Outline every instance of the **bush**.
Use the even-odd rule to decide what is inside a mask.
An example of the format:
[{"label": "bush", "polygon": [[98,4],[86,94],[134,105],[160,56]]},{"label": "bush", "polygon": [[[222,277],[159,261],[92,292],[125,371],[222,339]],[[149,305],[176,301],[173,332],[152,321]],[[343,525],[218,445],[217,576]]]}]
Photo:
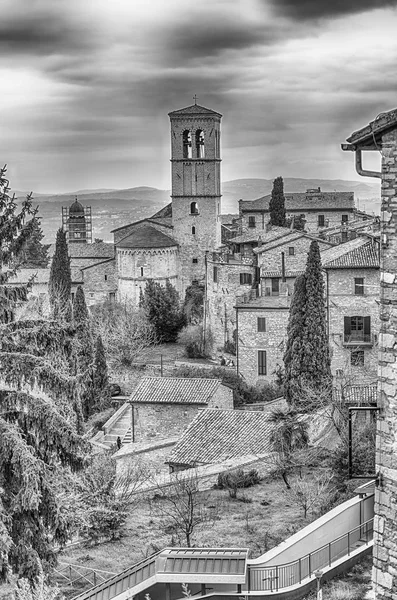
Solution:
[{"label": "bush", "polygon": [[204,358],[210,355],[213,347],[213,338],[211,332],[208,330],[204,341],[202,327],[198,325],[188,325],[182,329],[178,336],[178,342],[185,346],[186,355],[190,358]]},{"label": "bush", "polygon": [[253,469],[246,473],[241,469],[238,469],[234,471],[219,473],[217,483],[217,489],[228,489],[230,497],[235,498],[237,497],[237,488],[247,488],[257,484],[261,481],[257,470]]}]

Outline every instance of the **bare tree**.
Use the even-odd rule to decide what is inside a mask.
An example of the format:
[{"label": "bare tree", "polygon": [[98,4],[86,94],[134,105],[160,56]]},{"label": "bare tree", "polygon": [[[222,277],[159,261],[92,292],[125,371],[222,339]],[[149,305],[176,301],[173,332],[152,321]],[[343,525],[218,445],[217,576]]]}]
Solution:
[{"label": "bare tree", "polygon": [[290,483],[290,487],[285,492],[289,499],[303,509],[304,516],[305,520],[309,511],[313,513],[314,512],[321,507],[325,500],[332,492],[332,488],[330,488],[330,483],[332,479],[332,473],[323,471],[315,474],[314,478],[297,478]]},{"label": "bare tree", "polygon": [[209,507],[207,501],[207,494],[199,491],[199,482],[196,470],[189,470],[193,472],[184,471],[175,474],[173,483],[165,488],[158,485],[158,490],[155,499],[151,500],[151,509],[154,516],[158,517],[161,529],[176,534],[179,539],[183,538],[186,542],[187,547],[191,547],[192,537],[195,531],[204,524],[214,522],[217,515],[217,507]]}]

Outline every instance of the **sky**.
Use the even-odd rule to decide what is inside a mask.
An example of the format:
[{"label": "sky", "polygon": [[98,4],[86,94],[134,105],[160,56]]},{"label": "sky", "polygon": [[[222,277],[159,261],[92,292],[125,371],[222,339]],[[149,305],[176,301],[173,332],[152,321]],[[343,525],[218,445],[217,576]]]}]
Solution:
[{"label": "sky", "polygon": [[[49,193],[102,188],[125,188],[143,185],[170,189],[170,153],[169,112],[192,104],[195,93],[199,104],[222,113],[222,179],[291,177],[359,180],[351,153],[342,152],[339,145],[354,131],[366,125],[381,112],[397,107],[397,0],[187,0],[2,0],[0,12],[0,137],[1,141],[0,162],[7,164],[12,189]],[[364,168],[379,168],[380,155],[369,153],[364,157]]]}]

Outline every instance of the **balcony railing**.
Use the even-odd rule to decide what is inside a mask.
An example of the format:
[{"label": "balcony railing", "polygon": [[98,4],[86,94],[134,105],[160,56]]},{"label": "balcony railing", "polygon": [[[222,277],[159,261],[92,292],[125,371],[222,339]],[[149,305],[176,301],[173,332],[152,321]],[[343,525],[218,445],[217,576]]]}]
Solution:
[{"label": "balcony railing", "polygon": [[354,331],[348,334],[344,332],[343,342],[345,346],[370,346],[374,345],[375,339],[373,334],[366,334],[360,331]]}]

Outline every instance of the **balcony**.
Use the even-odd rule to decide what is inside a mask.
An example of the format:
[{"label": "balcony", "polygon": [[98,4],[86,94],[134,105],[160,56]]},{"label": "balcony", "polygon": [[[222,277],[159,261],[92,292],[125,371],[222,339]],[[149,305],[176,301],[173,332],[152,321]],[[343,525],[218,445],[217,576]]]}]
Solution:
[{"label": "balcony", "polygon": [[348,334],[346,332],[343,337],[343,345],[349,347],[354,347],[373,346],[376,341],[374,334],[365,334],[361,331],[355,331]]}]

